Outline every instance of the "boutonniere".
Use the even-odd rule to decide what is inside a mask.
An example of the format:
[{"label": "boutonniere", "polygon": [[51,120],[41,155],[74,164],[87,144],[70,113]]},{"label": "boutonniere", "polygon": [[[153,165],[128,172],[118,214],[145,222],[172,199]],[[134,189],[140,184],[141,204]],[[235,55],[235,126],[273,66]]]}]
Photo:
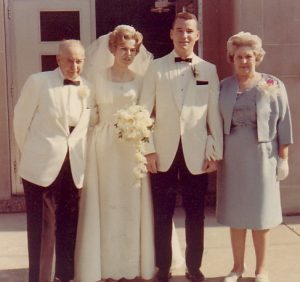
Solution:
[{"label": "boutonniere", "polygon": [[194,65],[196,64],[192,65],[191,64],[191,68],[194,78],[196,78],[197,79],[200,75],[200,70],[198,66],[199,65]]},{"label": "boutonniere", "polygon": [[278,81],[273,79],[272,77],[268,77],[268,78],[262,80],[258,83],[257,87],[262,94],[267,95],[273,97],[277,95],[279,90],[279,85]]},{"label": "boutonniere", "polygon": [[78,90],[78,95],[81,96],[79,97],[83,99],[87,97],[88,97],[90,91],[88,87],[85,85],[81,85],[83,86],[80,86]]}]

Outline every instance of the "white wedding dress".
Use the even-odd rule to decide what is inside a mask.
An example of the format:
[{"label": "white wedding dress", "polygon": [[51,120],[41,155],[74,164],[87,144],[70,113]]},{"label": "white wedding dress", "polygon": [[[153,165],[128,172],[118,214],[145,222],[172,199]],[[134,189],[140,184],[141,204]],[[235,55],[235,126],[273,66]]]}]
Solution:
[{"label": "white wedding dress", "polygon": [[[142,186],[138,188],[134,186],[136,180],[133,173],[133,169],[135,165],[135,149],[133,144],[119,139],[117,130],[114,124],[114,114],[119,110],[136,102],[140,87],[141,81],[137,78],[133,81],[125,83],[119,83],[108,81],[105,77],[104,72],[99,72],[92,81],[95,88],[96,97],[95,98],[99,113],[99,121],[90,134],[89,141],[85,184],[82,192],[77,239],[75,273],[76,271],[76,281],[85,282],[93,282],[109,278],[117,280],[122,278],[131,279],[138,277],[145,279],[152,279],[155,273],[154,254],[153,221],[151,195],[147,176],[142,181]],[[174,264],[179,264],[181,257],[178,241],[176,241],[174,248]]]}]

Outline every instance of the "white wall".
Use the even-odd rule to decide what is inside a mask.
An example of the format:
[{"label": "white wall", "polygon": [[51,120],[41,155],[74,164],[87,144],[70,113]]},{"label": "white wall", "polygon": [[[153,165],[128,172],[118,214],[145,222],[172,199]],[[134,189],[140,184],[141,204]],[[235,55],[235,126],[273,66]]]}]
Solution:
[{"label": "white wall", "polygon": [[5,30],[4,17],[5,13],[4,6],[4,0],[0,0],[0,200],[9,199],[11,195],[11,188],[10,165],[11,167],[10,159],[9,136],[8,116],[9,118],[8,110],[8,96],[7,87],[6,64],[5,37]]}]

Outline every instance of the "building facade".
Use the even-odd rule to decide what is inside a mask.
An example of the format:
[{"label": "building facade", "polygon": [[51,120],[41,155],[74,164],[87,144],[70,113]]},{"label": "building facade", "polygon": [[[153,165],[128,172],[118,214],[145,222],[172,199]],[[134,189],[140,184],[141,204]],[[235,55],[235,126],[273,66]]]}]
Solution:
[{"label": "building facade", "polygon": [[[233,72],[226,60],[226,42],[229,36],[240,31],[249,31],[260,36],[267,54],[259,70],[263,72],[270,73],[282,79],[287,87],[292,114],[295,144],[290,148],[290,176],[281,184],[282,200],[284,213],[300,213],[300,157],[300,147],[298,143],[300,132],[300,125],[296,122],[300,116],[300,111],[297,110],[300,103],[298,92],[300,88],[300,34],[298,30],[300,21],[300,2],[291,0],[154,0],[29,0],[0,0],[0,110],[0,178],[0,210],[20,210],[24,209],[21,183],[17,174],[19,154],[16,148],[12,128],[13,109],[19,95],[20,90],[26,78],[32,73],[51,69],[55,67],[55,54],[59,40],[66,38],[76,38],[81,40],[85,46],[97,37],[109,31],[118,24],[129,24],[134,26],[143,33],[145,46],[157,57],[161,56],[169,52],[173,46],[169,38],[169,31],[175,12],[185,10],[195,13],[199,19],[201,38],[197,51],[203,58],[217,65],[220,80]],[[215,191],[213,174],[210,178],[210,190]]]}]

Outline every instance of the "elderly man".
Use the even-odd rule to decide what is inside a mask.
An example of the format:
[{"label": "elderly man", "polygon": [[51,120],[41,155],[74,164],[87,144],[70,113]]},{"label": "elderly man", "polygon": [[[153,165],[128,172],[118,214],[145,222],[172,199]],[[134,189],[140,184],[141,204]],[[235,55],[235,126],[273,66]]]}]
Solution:
[{"label": "elderly man", "polygon": [[22,178],[27,208],[28,248],[29,256],[29,282],[47,282],[51,280],[54,245],[56,260],[54,281],[66,282],[72,280],[74,276],[74,254],[78,216],[80,189],[83,184],[85,156],[86,135],[89,121],[90,111],[87,107],[87,98],[89,94],[87,83],[80,75],[85,60],[85,52],[81,43],[76,40],[65,40],[60,43],[57,58],[58,68],[52,71],[37,73],[30,76],[22,89],[20,97],[15,107],[14,116],[14,132],[21,155],[19,174]]},{"label": "elderly man", "polygon": [[171,246],[172,222],[176,198],[176,187],[179,182],[182,186],[181,194],[186,215],[185,225],[186,233],[186,254],[187,278],[194,282],[204,282],[204,276],[200,270],[203,251],[204,207],[207,184],[207,173],[214,171],[216,167],[216,161],[222,158],[222,126],[218,106],[219,82],[215,66],[205,61],[194,54],[193,49],[200,36],[196,17],[192,14],[183,12],[176,15],[170,34],[174,49],[171,53],[154,61],[146,74],[139,104],[146,106],[149,111],[155,114],[155,125],[153,143],[147,149],[147,159],[151,180],[154,211],[156,264],[158,271],[156,278],[156,282],[165,282],[169,281],[172,252]]}]

